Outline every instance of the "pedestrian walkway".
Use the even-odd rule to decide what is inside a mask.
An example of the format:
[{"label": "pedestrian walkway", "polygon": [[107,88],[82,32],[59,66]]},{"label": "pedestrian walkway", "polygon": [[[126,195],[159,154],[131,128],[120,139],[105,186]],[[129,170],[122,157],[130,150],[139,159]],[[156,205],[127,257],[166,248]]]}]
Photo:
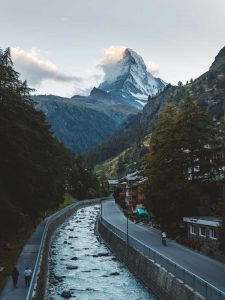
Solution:
[{"label": "pedestrian walkway", "polygon": [[45,219],[43,222],[38,225],[36,229],[32,234],[29,239],[27,243],[24,247],[20,255],[16,264],[16,266],[20,274],[19,277],[18,282],[18,286],[17,288],[13,288],[13,282],[11,276],[8,279],[5,287],[1,295],[0,299],[3,300],[25,300],[29,288],[25,288],[24,270],[29,266],[33,271],[35,265],[37,254],[39,250],[41,240],[46,221]]}]

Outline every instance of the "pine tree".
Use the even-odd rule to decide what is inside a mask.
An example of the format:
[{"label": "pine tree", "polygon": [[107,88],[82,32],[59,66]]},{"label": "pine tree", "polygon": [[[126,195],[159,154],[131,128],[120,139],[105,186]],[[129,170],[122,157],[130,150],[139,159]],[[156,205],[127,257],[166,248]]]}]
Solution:
[{"label": "pine tree", "polygon": [[208,115],[200,109],[193,99],[187,97],[179,107],[169,105],[156,123],[150,142],[150,152],[146,159],[147,166],[146,171],[148,178],[148,183],[146,189],[146,205],[158,218],[162,226],[172,227],[186,214],[197,213],[198,206],[197,195],[204,186],[209,182],[215,179],[219,173],[221,168],[221,162],[214,158],[215,149],[221,141],[218,137],[219,131],[216,125]]}]

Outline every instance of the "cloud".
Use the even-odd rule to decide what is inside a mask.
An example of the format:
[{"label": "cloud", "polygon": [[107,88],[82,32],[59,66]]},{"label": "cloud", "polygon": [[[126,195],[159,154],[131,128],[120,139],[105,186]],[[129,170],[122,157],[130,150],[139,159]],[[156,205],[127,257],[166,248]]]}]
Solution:
[{"label": "cloud", "polygon": [[147,68],[150,73],[155,76],[155,75],[159,75],[159,65],[154,63],[150,61],[147,63]]},{"label": "cloud", "polygon": [[104,48],[104,53],[103,57],[99,62],[97,65],[97,67],[102,73],[103,71],[103,76],[102,78],[103,80],[107,80],[109,82],[119,75],[121,71],[122,65],[116,63],[118,62],[123,58],[125,50],[128,48],[124,46],[110,46],[109,48],[105,49]]},{"label": "cloud", "polygon": [[59,82],[80,82],[84,79],[76,76],[72,76],[62,73],[54,63],[49,60],[44,59],[40,58],[40,52],[36,48],[32,48],[31,51],[27,52],[19,48],[11,48],[11,53],[14,64],[17,71],[21,73],[22,78],[27,80],[29,84],[35,86],[39,86],[46,80],[51,80]]},{"label": "cloud", "polygon": [[124,52],[125,51],[127,47],[123,46],[110,46],[109,48],[105,49],[104,50],[104,55],[102,59],[99,63],[100,66],[102,66],[110,64],[114,64],[123,58]]}]

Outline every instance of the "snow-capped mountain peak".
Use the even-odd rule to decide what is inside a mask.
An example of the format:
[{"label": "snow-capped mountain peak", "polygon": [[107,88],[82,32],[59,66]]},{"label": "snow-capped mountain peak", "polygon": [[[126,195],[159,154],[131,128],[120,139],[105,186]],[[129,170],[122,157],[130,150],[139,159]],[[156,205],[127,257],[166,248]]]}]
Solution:
[{"label": "snow-capped mountain peak", "polygon": [[122,59],[115,63],[108,66],[105,70],[105,81],[99,85],[99,89],[111,94],[112,96],[121,98],[127,103],[131,105],[140,108],[144,106],[147,101],[149,95],[153,96],[165,88],[166,84],[165,82],[158,78],[153,77],[153,75],[147,71],[147,68],[142,57],[133,50],[127,47],[124,51]]}]

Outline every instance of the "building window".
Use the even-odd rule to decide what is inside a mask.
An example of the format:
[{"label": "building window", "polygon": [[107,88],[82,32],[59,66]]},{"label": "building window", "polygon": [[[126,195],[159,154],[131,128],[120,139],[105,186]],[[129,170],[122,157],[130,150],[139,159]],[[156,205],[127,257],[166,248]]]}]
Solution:
[{"label": "building window", "polygon": [[194,235],[196,235],[197,231],[196,225],[191,224],[190,227],[190,233]]},{"label": "building window", "polygon": [[206,228],[204,227],[200,227],[199,230],[199,235],[205,237],[206,235]]},{"label": "building window", "polygon": [[210,228],[209,233],[209,237],[212,239],[218,239],[217,230],[214,228]]}]

